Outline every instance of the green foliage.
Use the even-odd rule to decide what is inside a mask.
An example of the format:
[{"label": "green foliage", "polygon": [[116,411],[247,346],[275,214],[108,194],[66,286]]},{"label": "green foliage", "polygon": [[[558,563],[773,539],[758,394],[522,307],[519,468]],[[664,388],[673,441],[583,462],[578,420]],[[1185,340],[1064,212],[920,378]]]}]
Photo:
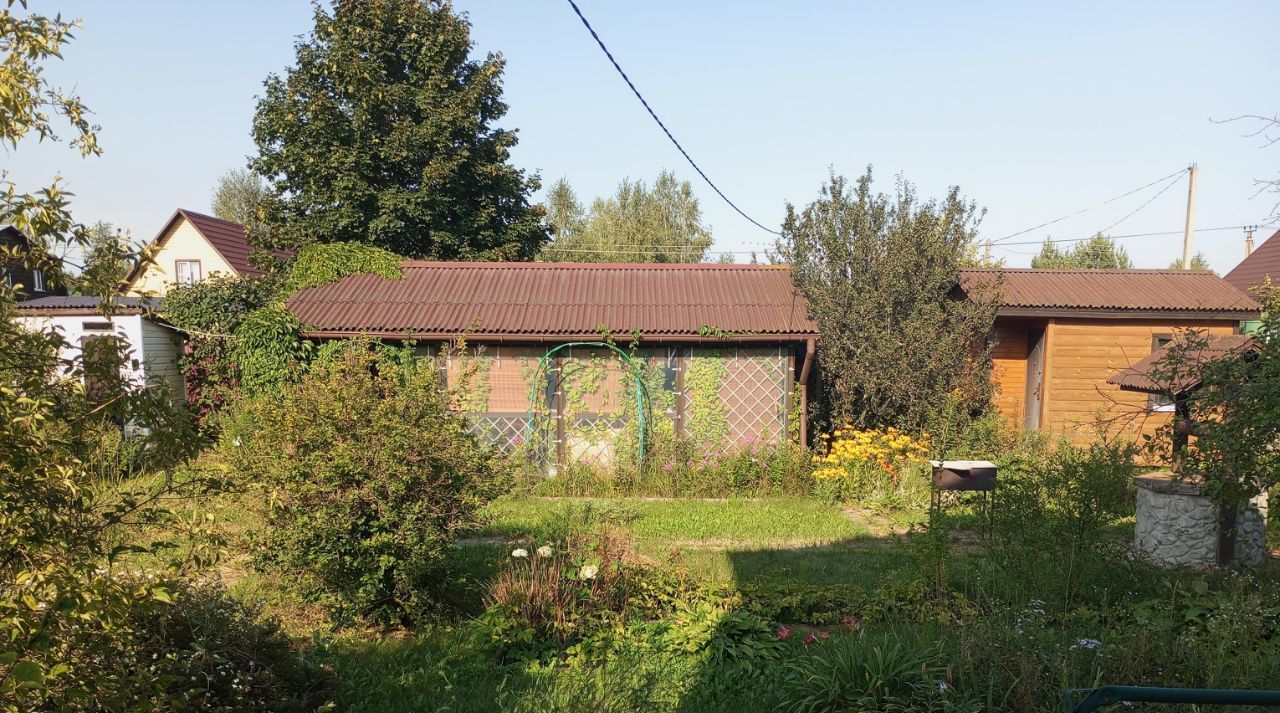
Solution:
[{"label": "green foliage", "polygon": [[389,280],[399,280],[403,277],[402,267],[403,257],[377,247],[355,243],[334,243],[319,245],[309,245],[299,251],[290,268],[288,276],[280,290],[281,296],[286,298],[304,289],[333,283],[349,275],[366,273],[378,275]]},{"label": "green foliage", "polygon": [[128,236],[122,233],[109,223],[97,222],[89,229],[88,238],[89,242],[84,251],[84,265],[79,278],[82,284],[77,287],[77,291],[90,295],[121,290],[133,265],[135,253]]},{"label": "green foliage", "polygon": [[486,597],[489,606],[482,618],[492,645],[501,656],[533,658],[562,650],[608,630],[624,620],[631,598],[637,594],[636,578],[641,575],[640,569],[627,561],[629,542],[625,535],[607,529],[596,532],[576,532],[561,540],[547,540],[540,546],[519,547],[511,551],[510,559],[488,586]]},{"label": "green foliage", "polygon": [[[1117,577],[1123,561],[1117,540],[1107,528],[1119,518],[1132,516],[1134,508],[1133,478],[1140,472],[1134,462],[1138,449],[1130,443],[1094,444],[1086,449],[1062,443],[1044,461],[1006,467],[999,472],[999,505],[992,514],[993,545],[988,562],[1003,571],[998,581],[1010,584],[1030,597],[1070,604],[1088,593],[1085,588],[1105,583],[1109,575]],[[1015,601],[1019,596],[1007,591],[1001,595]]]},{"label": "green foliage", "polygon": [[126,612],[112,636],[98,636],[93,649],[75,652],[65,662],[79,681],[51,692],[45,709],[62,711],[153,710],[156,700],[163,701],[165,711],[250,711],[311,712],[324,701],[326,677],[319,667],[300,658],[274,621],[264,616],[258,608],[242,604],[214,586],[162,579],[137,581],[135,585],[154,593],[153,597],[138,602]]},{"label": "green foliage", "polygon": [[549,189],[546,203],[547,221],[554,240],[543,248],[540,259],[551,261],[584,262],[638,262],[679,263],[702,262],[713,240],[708,228],[703,225],[698,201],[688,181],[678,181],[670,171],[661,171],[651,189],[642,181],[623,180],[612,197],[595,199],[588,211],[584,211],[567,180],[562,178]]},{"label": "green foliage", "polygon": [[726,355],[718,351],[691,354],[685,378],[689,416],[687,428],[690,437],[696,442],[704,444],[714,444],[723,443],[728,434],[727,416],[724,402],[719,395],[727,372]]},{"label": "green foliage", "polygon": [[845,634],[814,647],[811,655],[798,658],[792,663],[783,710],[795,713],[836,713],[840,711],[977,711],[976,705],[948,692],[947,677],[940,653],[919,644],[904,642],[895,635],[851,635]]},{"label": "green foliage", "polygon": [[243,168],[234,168],[226,171],[218,178],[213,192],[211,204],[213,214],[219,218],[244,225],[247,230],[256,231],[262,228],[262,208],[270,193],[268,187],[260,176]]},{"label": "green foliage", "polygon": [[270,183],[272,195],[264,204],[265,233],[250,240],[266,248],[298,248],[312,242],[365,243],[413,258],[446,259],[530,260],[547,238],[540,209],[529,205],[529,197],[539,182],[511,165],[509,153],[517,140],[515,131],[495,127],[508,110],[501,98],[502,56],[491,54],[481,61],[470,60],[470,23],[443,0],[378,0],[369,2],[335,2],[330,11],[316,4],[314,30],[295,44],[296,62],[283,76],[269,75],[252,124],[258,154],[251,167]]},{"label": "green foliage", "polygon": [[245,394],[254,394],[266,389],[297,381],[303,372],[312,349],[312,343],[302,339],[300,333],[302,326],[296,317],[281,305],[273,304],[246,314],[234,332],[230,356],[239,369],[239,387]]},{"label": "green foliage", "polygon": [[187,334],[180,365],[186,389],[186,401],[204,431],[213,431],[214,421],[211,417],[232,400],[239,386],[241,375],[240,365],[235,358],[235,332],[251,313],[267,305],[276,296],[278,280],[272,277],[262,277],[215,275],[190,285],[175,285],[167,292],[165,300],[165,318]]},{"label": "green foliage", "polygon": [[446,409],[431,359],[406,360],[372,348],[368,342],[353,341],[312,366],[299,383],[265,391],[234,409],[223,430],[221,452],[246,485],[262,492],[267,525],[257,557],[259,565],[294,577],[303,589],[344,616],[363,615],[378,621],[411,621],[436,610],[447,585],[446,552],[456,533],[470,525],[476,509],[487,499],[492,476],[487,454],[467,432],[462,418]]},{"label": "green foliage", "polygon": [[969,294],[965,300],[953,298],[960,270],[975,246],[976,210],[953,187],[941,201],[919,201],[912,185],[899,179],[894,196],[873,193],[870,169],[851,186],[843,177],[832,175],[818,199],[800,211],[789,205],[777,250],[782,261],[790,264],[797,287],[805,294],[824,340],[818,353],[819,415],[829,423],[852,421],[856,426],[891,425],[917,432],[940,395],[957,391],[970,411],[979,411],[989,402],[990,394],[990,350],[982,348],[994,324],[997,294]]},{"label": "green foliage", "polygon": [[1133,265],[1125,249],[1117,245],[1114,240],[1099,233],[1089,240],[1075,243],[1069,250],[1063,250],[1047,238],[1040,253],[1032,259],[1031,267],[1045,269],[1131,269]]},{"label": "green foliage", "polygon": [[[120,369],[90,367],[59,332],[34,330],[18,325],[14,289],[0,283],[0,542],[0,707],[1,711],[182,709],[165,681],[144,667],[119,666],[111,675],[99,675],[118,652],[136,644],[134,622],[153,619],[145,612],[172,599],[170,579],[158,580],[143,570],[167,564],[178,581],[216,556],[218,544],[201,516],[170,505],[216,492],[219,483],[203,478],[182,478],[170,470],[193,455],[194,435],[184,412],[175,408],[164,383],[130,384]],[[25,3],[8,3],[0,13],[0,44],[6,51],[0,67],[0,142],[15,150],[22,138],[57,141],[53,117],[63,117],[72,130],[70,145],[85,157],[101,153],[87,111],[78,99],[47,83],[43,64],[60,56],[76,25],[26,11]],[[0,176],[0,224],[12,224],[32,239],[33,250],[9,257],[46,272],[52,285],[105,297],[114,293],[119,260],[144,261],[146,256],[128,254],[120,243],[100,241],[104,268],[78,277],[65,270],[53,252],[93,251],[90,229],[71,218],[65,193],[57,183],[27,194]],[[129,345],[122,340],[99,342],[104,365],[121,365]],[[152,488],[135,487],[121,479],[135,471],[156,472],[162,483]],[[137,441],[124,443],[115,424],[128,424]],[[91,400],[82,383],[88,371],[98,386]],[[203,680],[182,684],[187,693],[200,689]],[[193,638],[190,649],[205,644]]]},{"label": "green foliage", "polygon": [[[1234,508],[1275,485],[1280,473],[1280,408],[1280,289],[1268,284],[1256,291],[1265,309],[1259,328],[1254,334],[1258,348],[1238,350],[1215,359],[1205,357],[1204,350],[1210,346],[1209,335],[1189,331],[1173,341],[1165,357],[1154,366],[1151,375],[1156,382],[1179,384],[1198,379],[1199,387],[1184,395],[1198,434],[1185,458],[1183,473],[1203,475],[1206,493],[1223,507]],[[1162,427],[1155,444],[1167,444],[1172,440],[1174,423]]]}]

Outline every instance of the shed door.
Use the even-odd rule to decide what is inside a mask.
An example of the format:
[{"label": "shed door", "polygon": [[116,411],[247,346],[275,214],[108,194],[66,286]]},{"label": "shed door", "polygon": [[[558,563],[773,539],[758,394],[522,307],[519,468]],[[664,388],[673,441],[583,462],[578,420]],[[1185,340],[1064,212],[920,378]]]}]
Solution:
[{"label": "shed door", "polygon": [[1028,332],[1028,341],[1027,370],[1024,421],[1024,429],[1040,429],[1040,419],[1044,385],[1045,330],[1041,328],[1030,328]]}]

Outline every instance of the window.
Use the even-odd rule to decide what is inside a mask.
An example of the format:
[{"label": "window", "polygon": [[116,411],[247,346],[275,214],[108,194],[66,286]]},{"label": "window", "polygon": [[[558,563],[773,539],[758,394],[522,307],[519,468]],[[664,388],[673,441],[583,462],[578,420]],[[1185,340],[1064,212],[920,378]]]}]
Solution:
[{"label": "window", "polygon": [[33,285],[33,292],[42,292],[46,289],[44,273],[39,269],[35,269],[32,271]]},{"label": "window", "polygon": [[[1170,395],[1166,394],[1149,394],[1148,399],[1148,410],[1155,412],[1173,412],[1176,408]],[[1152,350],[1153,352],[1165,346],[1171,342],[1173,337],[1169,334],[1157,334],[1152,336]]]},{"label": "window", "polygon": [[180,285],[190,285],[200,281],[202,279],[201,268],[201,264],[199,260],[179,260],[175,262],[175,268],[176,282]]}]

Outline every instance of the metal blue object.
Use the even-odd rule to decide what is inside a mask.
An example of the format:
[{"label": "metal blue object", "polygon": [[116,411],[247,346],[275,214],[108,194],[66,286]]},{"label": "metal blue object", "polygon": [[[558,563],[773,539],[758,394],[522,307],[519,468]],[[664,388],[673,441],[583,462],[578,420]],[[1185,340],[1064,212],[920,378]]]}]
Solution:
[{"label": "metal blue object", "polygon": [[1088,713],[1099,708],[1120,703],[1170,703],[1263,706],[1280,707],[1280,691],[1224,689],[1205,689],[1117,686],[1103,686],[1095,689],[1070,689],[1065,692],[1063,701],[1065,713]]},{"label": "metal blue object", "polygon": [[605,342],[582,341],[562,344],[550,349],[539,361],[531,382],[529,400],[530,405],[527,419],[528,431],[527,441],[532,439],[534,415],[539,383],[546,370],[546,366],[551,357],[560,350],[577,346],[606,348],[614,352],[626,362],[632,373],[636,386],[635,397],[636,401],[637,421],[640,436],[638,440],[638,457],[643,462],[649,430],[646,406],[650,401],[648,386],[644,379],[643,368],[637,365],[631,356],[613,344]]}]

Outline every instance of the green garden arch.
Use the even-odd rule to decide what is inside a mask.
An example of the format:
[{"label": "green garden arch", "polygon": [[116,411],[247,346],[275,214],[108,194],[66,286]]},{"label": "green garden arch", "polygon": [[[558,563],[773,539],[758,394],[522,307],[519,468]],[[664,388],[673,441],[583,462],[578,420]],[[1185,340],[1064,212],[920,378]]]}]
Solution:
[{"label": "green garden arch", "polygon": [[649,433],[649,412],[650,396],[642,369],[637,361],[630,355],[611,343],[596,341],[576,341],[558,345],[549,350],[539,361],[532,378],[530,387],[526,442],[530,442],[533,437],[535,406],[537,402],[540,382],[547,370],[547,365],[552,357],[561,350],[577,346],[584,347],[602,347],[610,350],[622,358],[631,371],[635,384],[633,391],[636,403],[636,417],[639,430],[638,449],[639,460],[643,462]]}]

